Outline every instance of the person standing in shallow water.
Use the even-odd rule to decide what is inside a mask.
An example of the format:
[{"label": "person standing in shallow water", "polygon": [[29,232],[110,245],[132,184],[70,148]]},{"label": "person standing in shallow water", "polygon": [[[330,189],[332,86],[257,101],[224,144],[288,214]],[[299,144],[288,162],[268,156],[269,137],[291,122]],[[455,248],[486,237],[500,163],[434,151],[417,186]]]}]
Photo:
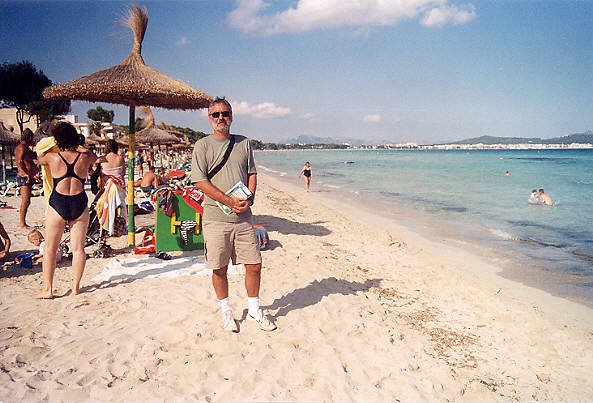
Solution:
[{"label": "person standing in shallow water", "polygon": [[[208,116],[214,133],[195,142],[192,158],[191,180],[206,196],[203,205],[204,209],[203,232],[205,241],[204,254],[207,268],[213,270],[212,279],[213,286],[222,314],[222,326],[226,331],[239,332],[238,327],[233,315],[229,300],[227,270],[230,259],[234,264],[243,263],[245,267],[245,284],[248,306],[247,320],[256,322],[262,330],[270,331],[276,329],[276,325],[268,320],[259,306],[259,298],[261,275],[261,254],[252,221],[251,207],[255,196],[257,184],[257,173],[249,140],[243,136],[231,134],[232,110],[230,103],[225,98],[217,98],[209,105]],[[249,199],[230,197],[224,193],[240,181],[253,193]],[[226,162],[218,172],[211,173],[222,162],[227,151],[233,146]],[[232,211],[228,216],[217,206],[216,200],[230,208]]]},{"label": "person standing in shallow water", "polygon": [[308,193],[310,186],[311,178],[313,175],[312,167],[311,167],[309,162],[307,161],[304,166],[299,175],[299,179],[302,175],[305,178],[306,190]]},{"label": "person standing in shallow water", "polygon": [[553,202],[550,196],[544,192],[544,191],[543,187],[542,189],[539,189],[539,198],[542,204],[552,206],[553,204]]}]

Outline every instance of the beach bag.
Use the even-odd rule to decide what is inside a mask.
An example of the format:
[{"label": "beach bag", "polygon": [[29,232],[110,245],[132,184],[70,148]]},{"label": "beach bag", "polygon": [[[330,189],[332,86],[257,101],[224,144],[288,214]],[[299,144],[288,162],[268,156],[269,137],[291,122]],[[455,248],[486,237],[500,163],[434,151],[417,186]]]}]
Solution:
[{"label": "beach bag", "polygon": [[118,237],[127,234],[127,225],[126,220],[121,216],[119,215],[115,217],[114,224],[114,232],[113,236]]},{"label": "beach bag", "polygon": [[254,225],[254,227],[260,250],[265,249],[268,245],[269,241],[269,237],[267,232],[264,227],[263,227],[259,225]]},{"label": "beach bag", "polygon": [[203,209],[202,204],[204,199],[204,195],[202,191],[201,191],[196,187],[188,187],[184,189],[182,196],[183,200],[193,209],[198,213],[203,214]]},{"label": "beach bag", "polygon": [[155,209],[151,203],[147,201],[144,201],[140,203],[140,207],[145,210],[149,212],[154,212]]},{"label": "beach bag", "polygon": [[134,250],[134,254],[148,254],[156,252],[156,240],[153,233],[149,228],[145,232],[143,239],[140,243]]},{"label": "beach bag", "polygon": [[174,195],[173,192],[173,188],[169,186],[164,186],[157,189],[154,196],[156,199],[157,204],[157,208],[163,212],[167,216],[171,217],[174,211],[173,206]]},{"label": "beach bag", "polygon": [[99,192],[100,188],[100,180],[101,168],[97,167],[91,175],[90,178],[91,192],[95,195]]}]

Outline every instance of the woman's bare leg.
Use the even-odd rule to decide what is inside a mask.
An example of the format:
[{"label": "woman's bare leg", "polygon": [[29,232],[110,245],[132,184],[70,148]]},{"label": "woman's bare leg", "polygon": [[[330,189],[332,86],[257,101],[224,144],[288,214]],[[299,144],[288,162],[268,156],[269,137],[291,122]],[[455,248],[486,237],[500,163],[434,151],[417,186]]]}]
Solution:
[{"label": "woman's bare leg", "polygon": [[80,290],[80,282],[85,268],[86,260],[86,254],[84,248],[85,240],[88,227],[89,217],[88,207],[86,208],[83,214],[78,218],[76,220],[70,221],[70,232],[71,236],[70,240],[72,255],[72,274],[73,278],[72,285],[72,294],[75,295],[79,294]]},{"label": "woman's bare leg", "polygon": [[53,281],[56,264],[56,258],[57,250],[63,234],[66,222],[49,206],[47,210],[45,222],[45,243],[42,266],[43,280],[43,290],[34,297],[36,298],[53,298]]}]

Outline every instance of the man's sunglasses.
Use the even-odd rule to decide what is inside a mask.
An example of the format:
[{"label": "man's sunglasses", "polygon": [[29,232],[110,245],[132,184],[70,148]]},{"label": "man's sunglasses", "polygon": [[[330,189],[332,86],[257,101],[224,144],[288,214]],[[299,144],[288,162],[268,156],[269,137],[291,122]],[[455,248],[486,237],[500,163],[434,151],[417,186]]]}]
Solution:
[{"label": "man's sunglasses", "polygon": [[229,111],[225,111],[221,112],[214,112],[209,115],[216,119],[217,118],[221,115],[226,118],[231,116],[231,112]]}]

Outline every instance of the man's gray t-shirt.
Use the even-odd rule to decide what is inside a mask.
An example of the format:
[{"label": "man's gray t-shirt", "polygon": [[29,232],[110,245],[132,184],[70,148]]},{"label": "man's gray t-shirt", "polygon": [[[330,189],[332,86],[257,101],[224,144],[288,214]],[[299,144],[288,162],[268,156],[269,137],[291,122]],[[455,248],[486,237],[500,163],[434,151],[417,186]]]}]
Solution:
[{"label": "man's gray t-shirt", "polygon": [[[211,183],[224,193],[225,193],[241,180],[247,186],[248,184],[248,175],[257,173],[252,150],[246,137],[239,135],[233,135],[235,140],[233,149],[226,163],[215,176],[211,179]],[[207,173],[221,162],[228,147],[229,139],[220,140],[210,135],[196,142],[193,150],[191,176],[192,183],[208,180]],[[204,205],[204,220],[228,222],[238,222],[251,220],[251,208],[240,214],[232,213],[228,215],[224,214],[213,199],[205,195]]]}]

